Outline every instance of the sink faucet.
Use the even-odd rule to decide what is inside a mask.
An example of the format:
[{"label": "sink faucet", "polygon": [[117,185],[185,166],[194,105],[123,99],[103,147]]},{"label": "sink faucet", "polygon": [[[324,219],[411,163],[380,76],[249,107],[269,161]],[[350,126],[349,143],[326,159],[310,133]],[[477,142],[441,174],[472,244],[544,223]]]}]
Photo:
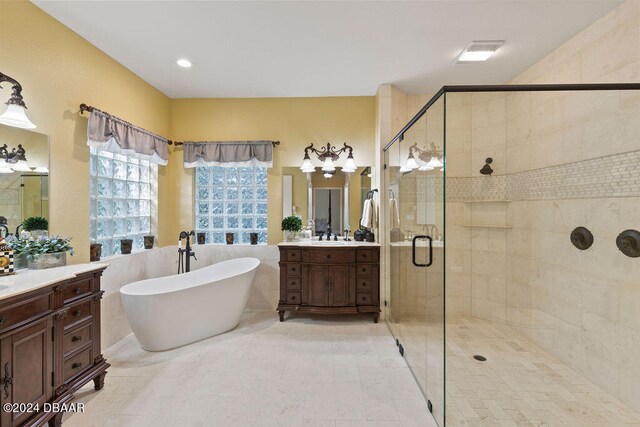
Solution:
[{"label": "sink faucet", "polygon": [[328,241],[331,240],[331,234],[332,234],[331,230],[331,226],[329,224],[327,227],[327,239]]}]

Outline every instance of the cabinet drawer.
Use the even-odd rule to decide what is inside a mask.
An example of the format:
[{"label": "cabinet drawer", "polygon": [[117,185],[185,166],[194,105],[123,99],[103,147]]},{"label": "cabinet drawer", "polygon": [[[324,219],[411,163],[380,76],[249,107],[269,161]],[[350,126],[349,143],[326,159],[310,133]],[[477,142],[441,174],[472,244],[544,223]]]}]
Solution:
[{"label": "cabinet drawer", "polygon": [[31,319],[35,319],[47,313],[51,309],[50,302],[50,293],[46,293],[31,298],[25,299],[13,304],[0,308],[0,331],[7,329],[25,322]]},{"label": "cabinet drawer", "polygon": [[301,250],[299,249],[289,249],[281,252],[281,261],[290,262],[300,262],[301,258]]},{"label": "cabinet drawer", "polygon": [[85,370],[92,366],[93,354],[92,348],[91,346],[75,355],[70,357],[63,362],[63,369],[64,381],[67,381]]},{"label": "cabinet drawer", "polygon": [[285,302],[288,304],[300,304],[301,302],[301,292],[286,292],[285,297]]},{"label": "cabinet drawer", "polygon": [[356,305],[371,305],[373,300],[372,295],[371,293],[364,293],[358,292],[357,294],[356,301]]},{"label": "cabinet drawer", "polygon": [[356,281],[356,288],[358,292],[362,291],[363,292],[372,292],[374,287],[374,283],[373,279],[367,278],[357,278]]},{"label": "cabinet drawer", "polygon": [[360,263],[368,263],[373,262],[378,260],[374,260],[374,254],[373,250],[369,249],[358,249],[357,252],[356,261]]},{"label": "cabinet drawer", "polygon": [[94,303],[90,300],[85,302],[69,307],[67,315],[63,320],[63,325],[66,330],[68,326],[82,322],[91,319],[91,304]]},{"label": "cabinet drawer", "polygon": [[289,277],[285,279],[286,287],[287,290],[300,290],[301,288],[301,279],[299,278],[291,278]]},{"label": "cabinet drawer", "polygon": [[285,267],[285,274],[289,276],[299,276],[301,273],[301,265],[299,264],[287,264]]},{"label": "cabinet drawer", "polygon": [[375,266],[373,265],[361,264],[363,265],[357,265],[356,268],[356,276],[359,277],[371,277]]},{"label": "cabinet drawer", "polygon": [[91,293],[91,285],[92,279],[88,279],[82,280],[70,283],[62,292],[64,303],[77,299],[84,297]]},{"label": "cabinet drawer", "polygon": [[355,259],[355,252],[351,249],[343,250],[345,249],[329,249],[327,250],[310,250],[304,251],[302,255],[303,259],[303,262],[315,263],[338,264],[347,264],[354,263]]},{"label": "cabinet drawer", "polygon": [[63,353],[65,356],[77,349],[83,346],[92,341],[92,333],[93,323],[88,324],[82,327],[66,333],[63,338]]}]

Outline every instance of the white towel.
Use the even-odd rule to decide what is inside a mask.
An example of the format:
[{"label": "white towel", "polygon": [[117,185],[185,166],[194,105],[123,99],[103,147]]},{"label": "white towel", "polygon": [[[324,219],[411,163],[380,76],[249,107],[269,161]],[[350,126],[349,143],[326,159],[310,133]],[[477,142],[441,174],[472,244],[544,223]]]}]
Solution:
[{"label": "white towel", "polygon": [[371,203],[370,199],[366,199],[364,202],[363,207],[363,211],[360,225],[363,227],[370,228],[371,218]]},{"label": "white towel", "polygon": [[395,198],[391,198],[389,202],[390,213],[391,219],[391,229],[401,228],[400,227],[400,220],[398,206],[397,202]]}]

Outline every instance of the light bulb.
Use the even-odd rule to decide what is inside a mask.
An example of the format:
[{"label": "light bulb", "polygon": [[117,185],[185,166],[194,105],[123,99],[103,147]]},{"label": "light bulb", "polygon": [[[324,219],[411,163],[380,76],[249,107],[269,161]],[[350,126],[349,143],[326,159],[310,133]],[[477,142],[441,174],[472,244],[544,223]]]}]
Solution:
[{"label": "light bulb", "polygon": [[15,104],[9,104],[6,111],[0,116],[0,123],[3,124],[14,127],[26,129],[33,129],[37,126],[31,122],[26,115],[25,107]]},{"label": "light bulb", "polygon": [[300,167],[301,171],[307,173],[316,171],[315,170],[315,168],[311,162],[310,159],[306,158],[308,159],[304,159],[302,166]]},{"label": "light bulb", "polygon": [[19,160],[16,164],[11,166],[11,167],[14,171],[25,172],[30,172],[31,168],[27,165],[29,164],[24,160]]},{"label": "light bulb", "polygon": [[443,167],[443,166],[442,162],[436,157],[434,156],[427,162],[427,166],[431,167],[433,169]]},{"label": "light bulb", "polygon": [[357,168],[357,167],[353,158],[354,157],[348,157],[342,169],[342,171],[348,173],[355,172]]},{"label": "light bulb", "polygon": [[412,170],[415,169],[419,168],[419,166],[417,162],[413,156],[410,156],[407,161],[406,166]]},{"label": "light bulb", "polygon": [[335,171],[335,167],[331,158],[326,158],[323,164],[322,169],[323,171],[328,172]]}]

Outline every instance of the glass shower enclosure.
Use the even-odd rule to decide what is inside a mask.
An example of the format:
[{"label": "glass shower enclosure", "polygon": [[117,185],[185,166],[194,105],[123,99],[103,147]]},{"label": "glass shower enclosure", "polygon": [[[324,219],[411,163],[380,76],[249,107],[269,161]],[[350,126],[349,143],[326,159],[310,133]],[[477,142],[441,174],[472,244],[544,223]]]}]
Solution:
[{"label": "glass shower enclosure", "polygon": [[387,321],[438,425],[620,425],[640,423],[640,275],[640,155],[640,84],[584,84],[574,85],[460,86],[442,88],[385,147],[385,186],[389,191],[385,240],[389,272]]}]

